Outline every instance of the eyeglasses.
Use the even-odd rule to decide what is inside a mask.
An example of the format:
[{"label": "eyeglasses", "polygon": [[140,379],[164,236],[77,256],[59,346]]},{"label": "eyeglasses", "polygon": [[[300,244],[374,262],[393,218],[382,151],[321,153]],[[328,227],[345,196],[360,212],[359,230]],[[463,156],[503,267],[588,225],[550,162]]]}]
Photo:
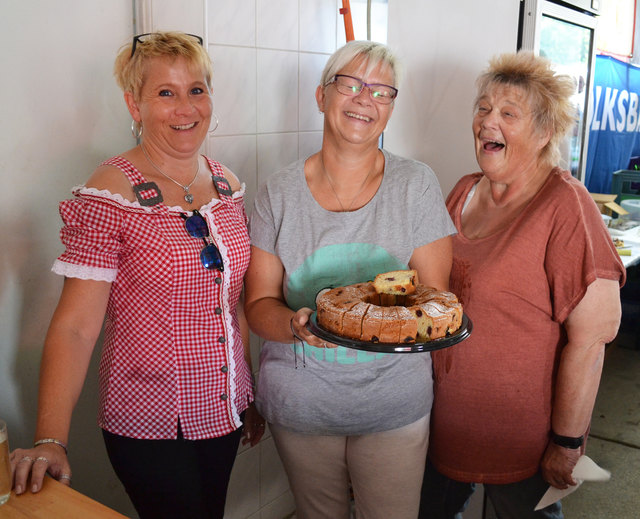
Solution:
[{"label": "eyeglasses", "polygon": [[203,266],[207,269],[211,270],[216,269],[223,273],[224,265],[219,249],[214,244],[210,242],[210,232],[206,221],[202,215],[195,209],[192,216],[188,217],[181,213],[181,215],[185,220],[185,227],[190,236],[196,238],[200,238],[204,241],[205,245],[200,254],[200,259]]},{"label": "eyeglasses", "polygon": [[391,104],[398,94],[398,90],[392,86],[381,84],[370,84],[365,82],[358,78],[349,75],[337,74],[331,83],[335,83],[337,89],[341,94],[349,96],[355,96],[360,94],[364,87],[368,87],[371,98],[376,102],[383,104]]},{"label": "eyeglasses", "polygon": [[[140,34],[133,37],[132,48],[130,57],[133,57],[138,43],[143,43],[148,40],[147,36],[153,36],[158,33],[143,33],[145,34]],[[203,40],[200,36],[192,34],[187,34],[185,35],[196,39],[200,46],[203,46]]]}]

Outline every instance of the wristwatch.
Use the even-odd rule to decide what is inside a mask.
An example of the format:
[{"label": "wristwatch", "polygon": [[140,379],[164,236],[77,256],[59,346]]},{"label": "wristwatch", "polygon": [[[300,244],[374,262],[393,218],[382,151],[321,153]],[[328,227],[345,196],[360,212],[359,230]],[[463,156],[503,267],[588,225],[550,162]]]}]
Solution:
[{"label": "wristwatch", "polygon": [[584,435],[579,437],[571,437],[559,435],[552,431],[551,432],[551,438],[552,442],[559,446],[566,448],[572,449],[576,449],[582,446],[584,442]]}]

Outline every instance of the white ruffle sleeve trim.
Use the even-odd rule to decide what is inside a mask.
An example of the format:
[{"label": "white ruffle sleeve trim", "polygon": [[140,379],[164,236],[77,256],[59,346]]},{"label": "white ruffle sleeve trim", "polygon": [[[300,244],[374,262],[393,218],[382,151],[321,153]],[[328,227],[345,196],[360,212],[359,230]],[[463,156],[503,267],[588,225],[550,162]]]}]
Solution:
[{"label": "white ruffle sleeve trim", "polygon": [[59,259],[55,260],[51,270],[55,273],[66,277],[79,279],[112,282],[117,278],[117,270],[97,267],[91,267],[64,262]]}]

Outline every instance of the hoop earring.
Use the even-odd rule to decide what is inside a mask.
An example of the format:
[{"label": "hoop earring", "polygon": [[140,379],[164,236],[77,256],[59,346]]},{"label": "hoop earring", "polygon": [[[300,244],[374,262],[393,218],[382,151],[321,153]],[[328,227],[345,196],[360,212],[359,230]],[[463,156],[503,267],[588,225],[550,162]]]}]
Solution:
[{"label": "hoop earring", "polygon": [[213,134],[216,130],[217,129],[219,124],[219,120],[216,114],[212,112],[212,118],[215,118],[215,125],[212,129],[211,127],[211,123],[208,132],[209,134]]},{"label": "hoop earring", "polygon": [[138,139],[142,136],[143,130],[142,124],[134,120],[132,120],[131,127],[131,132],[134,138]]}]

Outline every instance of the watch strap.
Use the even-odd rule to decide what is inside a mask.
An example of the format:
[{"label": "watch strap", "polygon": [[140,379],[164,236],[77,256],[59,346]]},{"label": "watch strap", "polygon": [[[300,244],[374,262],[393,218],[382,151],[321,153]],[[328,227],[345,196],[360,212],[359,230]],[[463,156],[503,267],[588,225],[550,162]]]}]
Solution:
[{"label": "watch strap", "polygon": [[582,446],[584,442],[584,435],[577,437],[571,437],[559,435],[552,431],[551,432],[551,439],[555,444],[565,448],[576,449]]}]

